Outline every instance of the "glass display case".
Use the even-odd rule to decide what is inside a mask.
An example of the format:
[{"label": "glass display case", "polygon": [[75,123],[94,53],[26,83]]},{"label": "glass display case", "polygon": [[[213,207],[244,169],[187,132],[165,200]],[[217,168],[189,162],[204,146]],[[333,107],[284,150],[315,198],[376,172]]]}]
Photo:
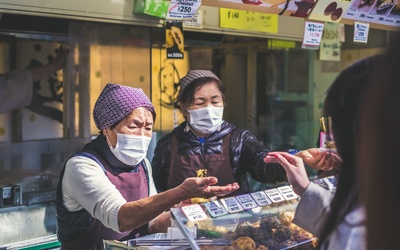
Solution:
[{"label": "glass display case", "polygon": [[[202,202],[186,206],[171,209],[172,217],[172,226],[166,234],[155,234],[131,240],[120,245],[116,243],[106,243],[109,249],[176,249],[221,250],[256,249],[260,250],[265,249],[273,250],[284,249],[316,249],[318,239],[312,234],[292,223],[295,211],[300,198],[295,194],[289,184],[246,194]],[[317,184],[326,189],[334,191],[336,187],[336,180],[335,176],[330,176],[313,180]]]},{"label": "glass display case", "polygon": [[[178,208],[171,209],[173,216],[175,225],[180,229],[182,233],[188,241],[192,249],[267,249],[271,250],[278,249],[289,249],[303,245],[305,249],[313,249],[316,245],[316,237],[292,223],[291,224],[298,201],[298,197],[292,190],[290,186],[282,186],[280,187],[241,195]],[[190,233],[189,228],[196,227],[196,234]]]}]

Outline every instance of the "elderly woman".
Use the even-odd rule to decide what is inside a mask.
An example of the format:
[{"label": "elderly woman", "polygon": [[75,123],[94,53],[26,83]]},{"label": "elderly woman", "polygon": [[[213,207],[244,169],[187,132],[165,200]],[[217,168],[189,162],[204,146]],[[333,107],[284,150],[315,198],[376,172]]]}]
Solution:
[{"label": "elderly woman", "polygon": [[[171,132],[160,139],[157,144],[152,162],[153,168],[153,175],[157,190],[162,191],[178,186],[181,181],[188,177],[199,176],[216,176],[222,185],[234,182],[239,182],[240,189],[230,195],[250,192],[250,187],[245,174],[250,173],[252,178],[260,182],[266,182],[273,183],[286,181],[286,172],[279,164],[268,164],[263,161],[269,151],[247,130],[238,128],[223,119],[224,105],[224,87],[218,77],[212,72],[208,70],[190,70],[180,81],[180,87],[178,99],[182,113],[186,120]],[[335,165],[334,158],[327,154],[322,154],[316,149],[304,150],[296,153],[308,164],[316,169]]]},{"label": "elderly woman", "polygon": [[162,230],[168,226],[169,218],[169,213],[162,212],[184,200],[194,197],[200,197],[207,198],[218,195],[223,195],[238,189],[238,184],[234,183],[224,186],[210,186],[217,182],[216,177],[204,178],[190,178],[182,181],[177,187],[166,192],[157,194],[153,183],[151,166],[146,157],[149,143],[151,139],[155,117],[154,107],[142,90],[115,84],[107,84],[100,95],[95,105],[93,113],[95,124],[100,130],[100,135],[85,146],[81,152],[75,154],[68,159],[61,173],[57,191],[57,208],[58,238],[61,243],[61,249],[103,249],[103,239],[112,240],[126,240]]}]

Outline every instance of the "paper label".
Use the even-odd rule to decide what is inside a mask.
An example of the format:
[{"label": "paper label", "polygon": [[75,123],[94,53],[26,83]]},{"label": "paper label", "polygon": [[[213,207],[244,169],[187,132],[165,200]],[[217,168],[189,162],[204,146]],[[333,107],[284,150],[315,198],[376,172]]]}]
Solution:
[{"label": "paper label", "polygon": [[193,221],[191,222],[203,220],[208,218],[207,214],[204,211],[199,204],[193,204],[195,205],[190,205],[181,207],[182,210],[184,214],[185,214],[189,221]]},{"label": "paper label", "polygon": [[244,209],[246,210],[258,207],[257,203],[252,199],[251,195],[247,194],[242,195],[236,196],[236,198]]},{"label": "paper label", "polygon": [[337,185],[337,180],[335,176],[329,176],[324,178],[325,181],[328,185],[330,189],[336,189]]},{"label": "paper label", "polygon": [[236,199],[235,197],[227,197],[229,198],[224,198],[220,200],[229,213],[235,213],[239,212],[244,211],[244,210],[240,204]]},{"label": "paper label", "polygon": [[312,49],[316,50],[319,48],[321,40],[324,24],[320,23],[312,22],[305,22],[305,27],[302,48],[308,49]]},{"label": "paper label", "polygon": [[251,195],[255,201],[259,206],[266,206],[272,204],[272,202],[267,196],[265,192],[261,191],[257,192],[251,193]]},{"label": "paper label", "polygon": [[170,5],[169,3],[168,11],[166,19],[175,20],[191,20],[197,12],[201,5],[201,0],[171,0]]},{"label": "paper label", "polygon": [[274,203],[285,201],[284,197],[283,197],[277,189],[269,189],[264,191],[270,200]]},{"label": "paper label", "polygon": [[186,28],[203,29],[203,13],[200,9],[194,16],[193,18],[189,20],[183,21],[183,27]]},{"label": "paper label", "polygon": [[323,180],[325,179],[316,179],[312,181],[314,182],[314,183],[320,186],[325,189],[330,190],[329,185]]},{"label": "paper label", "polygon": [[226,210],[218,200],[213,201],[207,202],[203,204],[212,217],[216,217],[221,216],[228,214],[228,213]]},{"label": "paper label", "polygon": [[290,186],[282,186],[284,187],[279,187],[277,188],[278,190],[282,195],[285,199],[286,200],[292,200],[297,198],[298,197],[296,193],[294,193],[294,192]]},{"label": "paper label", "polygon": [[353,41],[356,43],[366,43],[368,42],[369,24],[370,23],[366,23],[354,22],[354,37]]}]

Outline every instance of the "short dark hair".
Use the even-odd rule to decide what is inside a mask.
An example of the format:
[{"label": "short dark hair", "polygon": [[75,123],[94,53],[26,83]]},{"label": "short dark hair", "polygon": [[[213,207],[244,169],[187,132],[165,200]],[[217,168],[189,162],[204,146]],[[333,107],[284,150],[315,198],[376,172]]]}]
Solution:
[{"label": "short dark hair", "polygon": [[194,80],[186,87],[182,93],[179,98],[180,105],[185,104],[187,105],[193,103],[194,99],[195,92],[203,86],[208,83],[213,82],[217,84],[217,86],[221,93],[222,99],[225,100],[224,96],[225,88],[221,81],[216,79],[212,77],[203,77]]}]

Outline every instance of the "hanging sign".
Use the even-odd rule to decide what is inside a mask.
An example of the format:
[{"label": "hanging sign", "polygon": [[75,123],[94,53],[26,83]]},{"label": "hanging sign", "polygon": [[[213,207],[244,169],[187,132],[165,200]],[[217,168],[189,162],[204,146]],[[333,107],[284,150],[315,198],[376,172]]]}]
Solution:
[{"label": "hanging sign", "polygon": [[191,20],[189,20],[183,21],[183,27],[185,28],[202,29],[203,29],[203,14],[202,10],[199,10],[194,16]]},{"label": "hanging sign", "polygon": [[169,3],[168,11],[166,19],[173,20],[191,20],[197,12],[201,5],[201,0],[171,0],[170,5]]},{"label": "hanging sign", "polygon": [[166,45],[167,59],[183,59],[184,57],[184,38],[183,33],[182,22],[178,21],[166,21]]},{"label": "hanging sign", "polygon": [[319,52],[319,56],[321,61],[340,61],[340,51],[339,30],[339,26],[337,23],[333,23],[329,22],[330,23],[325,23],[325,24],[321,41],[321,44]]},{"label": "hanging sign", "polygon": [[334,22],[338,23],[340,21],[344,14],[347,10],[350,4],[350,1],[330,0],[318,0],[314,8],[309,16],[309,19],[314,20],[330,22]]},{"label": "hanging sign", "polygon": [[355,22],[354,25],[354,37],[353,41],[356,43],[367,43],[368,39],[369,25],[369,23],[365,23]]},{"label": "hanging sign", "polygon": [[388,0],[387,1],[381,0],[351,0],[350,6],[344,16],[344,18],[349,19],[360,22],[373,23],[390,26],[399,27],[400,25],[400,1]]},{"label": "hanging sign", "polygon": [[317,50],[319,48],[321,40],[324,24],[320,23],[312,22],[305,22],[305,28],[302,46],[302,48],[309,49]]},{"label": "hanging sign", "polygon": [[274,14],[268,14],[257,12],[239,10],[223,8],[220,8],[220,27],[223,28],[242,30],[249,31],[249,30],[254,31],[273,33],[278,33],[278,15]]}]

